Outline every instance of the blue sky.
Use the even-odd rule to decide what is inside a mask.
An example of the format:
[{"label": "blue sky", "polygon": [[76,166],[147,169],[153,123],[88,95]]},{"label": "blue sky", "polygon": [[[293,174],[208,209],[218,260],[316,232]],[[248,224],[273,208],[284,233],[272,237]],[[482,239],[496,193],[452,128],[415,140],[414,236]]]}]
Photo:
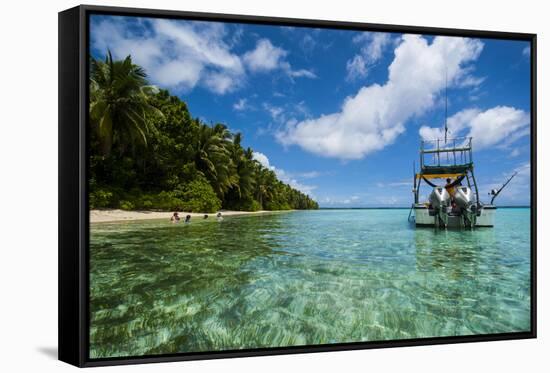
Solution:
[{"label": "blue sky", "polygon": [[95,58],[103,58],[108,48],[117,59],[132,55],[134,62],[144,67],[152,84],[169,90],[187,103],[192,114],[208,123],[225,123],[232,131],[244,133],[243,145],[253,147],[258,160],[275,171],[282,180],[314,197],[323,207],[411,206],[412,161],[418,159],[419,140],[440,137],[445,119],[445,85],[447,94],[449,136],[473,136],[476,171],[482,199],[486,201],[488,190],[500,186],[513,171],[519,173],[496,201],[501,205],[529,205],[530,51],[528,42],[337,30],[109,16],[92,16],[90,29],[91,53]]}]

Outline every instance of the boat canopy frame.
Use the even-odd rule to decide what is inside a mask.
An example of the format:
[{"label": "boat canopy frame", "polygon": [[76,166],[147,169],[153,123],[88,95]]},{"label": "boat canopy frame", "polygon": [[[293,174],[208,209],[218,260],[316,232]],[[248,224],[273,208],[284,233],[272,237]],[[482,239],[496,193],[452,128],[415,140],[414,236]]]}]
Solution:
[{"label": "boat canopy frame", "polygon": [[480,205],[479,191],[475,177],[474,172],[472,141],[472,137],[458,137],[444,140],[440,139],[432,140],[422,140],[420,144],[420,170],[417,174],[413,165],[414,179],[414,194],[415,204],[419,204],[419,196],[421,181],[423,180],[429,185],[434,185],[427,180],[440,178],[445,179],[449,178],[453,179],[466,178],[469,187],[474,186],[476,198],[476,205]]}]

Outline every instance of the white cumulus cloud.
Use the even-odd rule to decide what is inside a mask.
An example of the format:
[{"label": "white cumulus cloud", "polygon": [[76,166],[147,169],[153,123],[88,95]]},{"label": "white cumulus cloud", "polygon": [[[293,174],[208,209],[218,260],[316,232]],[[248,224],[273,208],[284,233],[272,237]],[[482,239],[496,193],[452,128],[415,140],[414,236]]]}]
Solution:
[{"label": "white cumulus cloud", "polygon": [[285,58],[289,52],[281,48],[276,47],[267,39],[260,39],[253,50],[240,55],[234,51],[234,47],[241,42],[242,27],[233,31],[224,23],[157,19],[133,19],[125,17],[111,16],[91,21],[91,45],[96,50],[106,54],[109,49],[115,59],[122,59],[131,54],[134,63],[138,64],[145,69],[151,82],[165,88],[184,91],[188,91],[200,86],[218,94],[224,94],[235,91],[244,85],[250,72],[266,72],[275,69],[280,69],[292,79],[296,77],[315,78],[315,73],[306,69],[294,70]]},{"label": "white cumulus cloud", "polygon": [[354,95],[346,98],[338,112],[322,115],[316,118],[304,120],[288,126],[277,134],[278,140],[285,145],[297,145],[308,151],[322,156],[338,158],[344,160],[359,159],[394,142],[399,135],[404,132],[407,121],[416,115],[421,115],[434,106],[437,96],[446,85],[445,74],[450,84],[457,84],[456,80],[464,76],[464,70],[468,63],[477,59],[483,48],[482,42],[475,39],[452,37],[437,37],[430,43],[426,38],[416,35],[404,35],[394,51],[395,56],[389,68],[389,77],[385,85],[375,84],[363,87]]},{"label": "white cumulus cloud", "polygon": [[353,80],[359,78],[366,77],[368,73],[367,65],[367,61],[365,59],[362,55],[355,55],[352,59],[348,61],[346,65],[347,73],[347,80]]},{"label": "white cumulus cloud", "polygon": [[347,62],[346,66],[347,72],[347,80],[353,80],[367,76],[369,67],[382,58],[385,49],[390,44],[392,39],[390,33],[364,32],[353,38],[353,42],[357,44],[362,44],[360,52]]},{"label": "white cumulus cloud", "polygon": [[271,165],[270,164],[268,157],[264,154],[260,152],[253,152],[253,159],[257,161],[264,167],[268,169],[273,169]]},{"label": "white cumulus cloud", "polygon": [[289,53],[281,48],[275,46],[267,39],[259,39],[255,49],[244,54],[243,59],[251,71],[268,71],[273,70],[279,67],[284,58]]},{"label": "white cumulus cloud", "polygon": [[288,52],[282,48],[273,45],[270,40],[265,38],[257,41],[256,48],[243,54],[243,60],[248,68],[253,72],[266,72],[278,69],[286,73],[289,78],[298,78],[302,77],[309,78],[317,78],[316,74],[309,70],[303,69],[294,70],[290,64],[286,59]]},{"label": "white cumulus cloud", "polygon": [[[464,136],[473,138],[473,144],[477,149],[481,149],[493,146],[507,146],[522,137],[530,135],[530,114],[522,110],[507,106],[497,106],[483,111],[476,108],[465,109],[448,118],[447,122],[450,137],[460,137]],[[444,137],[443,128],[434,128],[426,126],[422,126],[419,131],[420,136],[425,140],[432,140]]]},{"label": "white cumulus cloud", "polygon": [[92,47],[104,53],[109,49],[115,58],[121,59],[131,55],[134,62],[144,67],[152,82],[166,88],[189,90],[200,84],[215,93],[222,94],[234,90],[242,84],[245,71],[240,56],[230,51],[230,46],[226,43],[227,29],[223,24],[206,22],[188,22],[160,19],[144,20],[138,23],[133,23],[126,17],[109,17],[91,24]]}]

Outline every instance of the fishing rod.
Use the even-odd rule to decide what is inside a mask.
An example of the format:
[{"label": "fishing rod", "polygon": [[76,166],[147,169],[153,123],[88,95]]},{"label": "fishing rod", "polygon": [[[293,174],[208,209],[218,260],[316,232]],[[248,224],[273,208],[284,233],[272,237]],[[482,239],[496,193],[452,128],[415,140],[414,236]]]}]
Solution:
[{"label": "fishing rod", "polygon": [[517,174],[517,172],[515,172],[498,190],[494,189],[488,194],[493,196],[492,197],[490,203],[492,205],[494,200],[500,193],[508,184]]}]

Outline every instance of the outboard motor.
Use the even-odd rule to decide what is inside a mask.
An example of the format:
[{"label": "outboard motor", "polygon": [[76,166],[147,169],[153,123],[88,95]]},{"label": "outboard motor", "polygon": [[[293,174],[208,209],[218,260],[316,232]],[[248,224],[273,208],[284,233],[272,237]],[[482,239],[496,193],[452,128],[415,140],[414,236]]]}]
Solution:
[{"label": "outboard motor", "polygon": [[429,197],[430,204],[436,209],[440,209],[441,207],[445,207],[449,206],[450,202],[450,196],[446,189],[443,187],[437,186],[439,187],[434,187]]},{"label": "outboard motor", "polygon": [[454,198],[455,202],[460,208],[465,209],[469,209],[473,202],[473,196],[472,192],[470,188],[466,186],[459,186],[455,188],[455,193]]},{"label": "outboard motor", "polygon": [[473,194],[470,188],[465,186],[458,186],[455,190],[454,199],[455,203],[460,209],[460,217],[462,222],[462,226],[468,228],[474,228],[476,224],[477,216],[477,210],[476,206],[473,202]]}]

